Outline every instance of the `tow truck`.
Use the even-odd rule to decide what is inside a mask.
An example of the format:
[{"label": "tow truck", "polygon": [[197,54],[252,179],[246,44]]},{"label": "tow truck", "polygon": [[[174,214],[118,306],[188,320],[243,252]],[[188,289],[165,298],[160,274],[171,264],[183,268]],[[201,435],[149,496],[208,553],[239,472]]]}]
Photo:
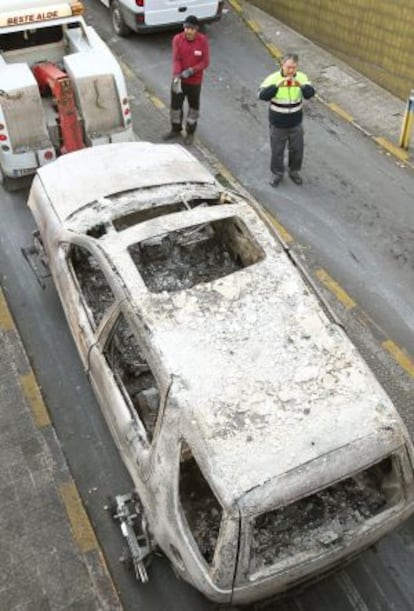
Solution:
[{"label": "tow truck", "polygon": [[124,78],[119,64],[107,46],[92,27],[87,25],[83,17],[84,7],[79,0],[2,0],[0,10],[0,180],[6,188],[14,188],[18,178],[34,174],[38,168],[55,160],[58,155],[100,144],[134,140],[130,106]]}]

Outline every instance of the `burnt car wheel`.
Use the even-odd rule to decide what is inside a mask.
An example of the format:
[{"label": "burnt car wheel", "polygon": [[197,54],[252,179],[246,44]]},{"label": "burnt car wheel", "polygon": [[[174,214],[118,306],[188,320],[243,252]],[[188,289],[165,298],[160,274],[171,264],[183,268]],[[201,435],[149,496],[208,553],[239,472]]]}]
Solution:
[{"label": "burnt car wheel", "polygon": [[125,37],[129,35],[131,31],[124,19],[119,2],[117,0],[113,0],[111,4],[111,9],[112,21],[113,27],[117,35],[122,36],[120,37]]}]

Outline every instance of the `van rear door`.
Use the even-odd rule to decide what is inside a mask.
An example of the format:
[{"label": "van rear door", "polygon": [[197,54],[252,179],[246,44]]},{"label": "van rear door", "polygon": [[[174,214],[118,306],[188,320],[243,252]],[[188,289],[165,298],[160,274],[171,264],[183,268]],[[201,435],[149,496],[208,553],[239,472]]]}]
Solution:
[{"label": "van rear door", "polygon": [[201,20],[213,19],[217,15],[219,2],[218,0],[144,0],[145,21],[145,25],[150,26],[158,26],[170,24],[183,23],[187,15],[194,15]]}]

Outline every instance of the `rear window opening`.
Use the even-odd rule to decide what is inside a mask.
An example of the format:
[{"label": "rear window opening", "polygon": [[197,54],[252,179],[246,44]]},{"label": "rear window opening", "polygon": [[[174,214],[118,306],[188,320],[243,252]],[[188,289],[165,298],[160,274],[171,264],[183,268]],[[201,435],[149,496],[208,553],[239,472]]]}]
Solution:
[{"label": "rear window opening", "polygon": [[190,529],[202,555],[208,564],[212,562],[218,538],[222,515],[222,508],[204,477],[195,460],[188,445],[184,441],[181,448],[179,492],[181,504]]},{"label": "rear window opening", "polygon": [[63,29],[61,25],[57,25],[53,26],[43,27],[4,33],[0,35],[0,46],[2,51],[4,52],[53,43],[60,42],[63,38]]},{"label": "rear window opening", "polygon": [[208,282],[224,277],[258,262],[264,258],[264,253],[241,220],[235,217],[231,217],[182,229],[151,238],[131,246],[128,250],[144,281],[149,290],[155,293],[166,291],[170,292],[191,288],[199,283]]},{"label": "rear window opening", "polygon": [[359,528],[363,523],[399,502],[402,498],[402,489],[396,459],[388,458],[381,462],[355,475],[292,504],[261,515],[256,518],[253,525],[251,553],[250,558],[250,573],[256,572],[301,553],[316,553],[338,544],[344,544],[347,534]]},{"label": "rear window opening", "polygon": [[127,215],[122,216],[113,220],[113,225],[117,231],[121,231],[130,227],[151,219],[186,210],[191,210],[197,207],[209,207],[218,205],[222,203],[220,198],[207,199],[205,198],[193,198],[195,199],[184,200],[177,202],[149,207],[142,210],[135,211]]}]

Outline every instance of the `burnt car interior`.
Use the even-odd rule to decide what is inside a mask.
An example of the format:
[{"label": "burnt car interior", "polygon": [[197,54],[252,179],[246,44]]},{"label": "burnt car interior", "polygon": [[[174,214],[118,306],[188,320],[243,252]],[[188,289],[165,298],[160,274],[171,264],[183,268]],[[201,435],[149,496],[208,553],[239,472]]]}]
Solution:
[{"label": "burnt car interior", "polygon": [[191,288],[202,282],[209,282],[224,277],[258,262],[264,258],[264,251],[259,247],[243,222],[235,216],[181,229],[160,235],[130,246],[128,250],[150,292],[173,291]]},{"label": "burnt car interior", "polygon": [[222,515],[222,508],[204,477],[188,445],[183,441],[181,447],[179,485],[179,493],[181,505],[189,527],[201,553],[208,564],[212,562],[218,538]]},{"label": "burnt car interior", "polygon": [[291,504],[260,515],[254,519],[253,523],[249,573],[253,574],[279,562],[288,560],[299,554],[314,552],[318,547],[321,551],[341,542],[350,533],[371,518],[397,504],[402,500],[398,474],[399,468],[399,461],[397,457],[390,457],[354,475]]},{"label": "burnt car interior", "polygon": [[71,245],[68,254],[68,261],[69,267],[77,280],[81,294],[86,305],[88,314],[93,328],[96,329],[108,308],[116,301],[111,288],[94,256],[86,249],[76,245]]},{"label": "burnt car interior", "polygon": [[105,348],[104,355],[111,369],[123,395],[127,401],[135,410],[145,429],[149,441],[152,441],[160,404],[160,394],[158,385],[149,365],[144,356],[136,338],[123,315],[121,314],[114,328],[112,335]]}]

